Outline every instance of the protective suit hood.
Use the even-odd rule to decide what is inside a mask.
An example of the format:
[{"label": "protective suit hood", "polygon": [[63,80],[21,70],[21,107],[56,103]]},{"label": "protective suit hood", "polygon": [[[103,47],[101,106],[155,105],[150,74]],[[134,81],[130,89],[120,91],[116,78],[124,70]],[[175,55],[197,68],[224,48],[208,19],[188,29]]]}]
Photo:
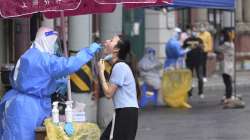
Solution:
[{"label": "protective suit hood", "polygon": [[180,35],[182,31],[180,28],[174,28],[173,33],[173,38],[177,40],[181,39],[180,38]]},{"label": "protective suit hood", "polygon": [[147,48],[146,49],[145,57],[152,61],[153,61],[157,58],[155,56],[156,52],[155,49],[149,47]]},{"label": "protective suit hood", "polygon": [[159,89],[161,84],[161,76],[160,71],[162,67],[161,63],[159,61],[156,57],[156,50],[153,48],[148,47],[146,50],[145,54],[141,60],[140,60],[138,65],[140,72],[141,77],[143,81],[152,86],[153,86],[154,89]]},{"label": "protective suit hood", "polygon": [[43,27],[41,27],[38,31],[36,35],[35,41],[32,43],[34,43],[34,47],[41,51],[42,52],[44,52],[50,54],[55,54],[58,48],[55,48],[58,46],[55,46],[56,42],[58,38],[58,32],[55,31],[49,28]]},{"label": "protective suit hood", "polygon": [[[44,27],[40,27],[42,28],[39,28],[38,32],[37,32],[35,40],[32,45],[31,48],[34,47],[38,49],[39,51],[44,52],[49,54],[54,55],[56,54],[60,46],[59,46],[57,41],[58,37],[58,32],[55,31],[49,28]],[[20,59],[19,59],[16,65],[16,69],[15,67],[13,78],[14,82],[16,82],[18,74],[19,71],[18,71],[20,64]]]}]

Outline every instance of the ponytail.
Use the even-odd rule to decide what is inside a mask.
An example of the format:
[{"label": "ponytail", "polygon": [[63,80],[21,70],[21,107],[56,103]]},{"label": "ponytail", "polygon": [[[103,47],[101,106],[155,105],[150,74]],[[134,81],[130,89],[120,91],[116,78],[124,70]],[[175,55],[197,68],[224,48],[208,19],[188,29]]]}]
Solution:
[{"label": "ponytail", "polygon": [[135,81],[136,85],[137,97],[138,101],[141,97],[141,91],[138,78],[139,74],[139,71],[137,65],[137,61],[133,54],[131,53],[129,54],[131,59],[131,64],[129,65],[132,71]]}]

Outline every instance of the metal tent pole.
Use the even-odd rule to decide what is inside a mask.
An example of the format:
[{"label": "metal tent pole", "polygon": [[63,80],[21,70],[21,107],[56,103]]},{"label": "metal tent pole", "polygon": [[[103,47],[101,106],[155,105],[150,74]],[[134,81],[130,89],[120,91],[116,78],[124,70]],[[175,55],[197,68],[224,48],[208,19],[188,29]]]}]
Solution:
[{"label": "metal tent pole", "polygon": [[[233,13],[234,11],[234,26],[235,30],[234,28],[235,32],[234,30],[235,34],[235,38],[234,43],[235,45],[234,50],[234,87],[233,85],[234,89],[233,92],[234,90],[234,95],[235,99],[237,95],[237,91],[236,87],[237,89],[236,80],[236,61],[237,63],[236,58],[236,42],[235,44],[236,39],[236,34],[237,36],[236,31],[236,3],[235,5]],[[231,22],[233,22],[233,19],[231,18],[232,19]]]},{"label": "metal tent pole", "polygon": [[[62,34],[63,42],[64,53],[65,57],[68,57],[68,52],[66,40],[65,29],[65,20],[64,11],[62,11],[60,12],[61,26],[61,30]],[[70,76],[67,76],[67,92],[68,100],[70,101],[72,100],[71,91]]]}]

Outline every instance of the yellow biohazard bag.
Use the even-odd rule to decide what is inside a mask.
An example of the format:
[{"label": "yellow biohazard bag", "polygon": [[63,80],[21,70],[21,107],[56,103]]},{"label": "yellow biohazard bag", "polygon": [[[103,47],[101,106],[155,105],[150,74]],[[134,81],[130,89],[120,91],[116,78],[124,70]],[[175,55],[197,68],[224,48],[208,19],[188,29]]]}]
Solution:
[{"label": "yellow biohazard bag", "polygon": [[74,132],[73,136],[69,137],[67,135],[64,131],[64,124],[59,124],[58,126],[53,123],[51,119],[46,119],[44,122],[45,128],[46,126],[46,131],[47,135],[46,140],[99,140],[100,138],[101,132],[99,128],[96,124],[92,123],[73,123],[74,128]]},{"label": "yellow biohazard bag", "polygon": [[188,91],[190,90],[192,83],[192,75],[190,70],[186,69],[176,69],[174,70],[168,70],[163,73],[162,86],[162,93],[163,99],[166,104],[171,107],[178,108],[191,108],[191,107],[187,102],[188,95]]}]

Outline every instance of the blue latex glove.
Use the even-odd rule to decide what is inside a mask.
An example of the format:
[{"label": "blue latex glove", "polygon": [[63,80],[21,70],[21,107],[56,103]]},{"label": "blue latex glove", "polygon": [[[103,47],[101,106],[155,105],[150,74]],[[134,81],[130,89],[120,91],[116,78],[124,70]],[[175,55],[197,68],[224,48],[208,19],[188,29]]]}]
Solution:
[{"label": "blue latex glove", "polygon": [[70,137],[74,134],[74,130],[73,125],[72,123],[66,123],[64,126],[64,130],[66,134]]},{"label": "blue latex glove", "polygon": [[93,44],[90,44],[89,50],[88,48],[90,54],[92,54],[92,55],[101,50],[101,48],[102,48],[100,44],[95,43],[91,43]]}]

